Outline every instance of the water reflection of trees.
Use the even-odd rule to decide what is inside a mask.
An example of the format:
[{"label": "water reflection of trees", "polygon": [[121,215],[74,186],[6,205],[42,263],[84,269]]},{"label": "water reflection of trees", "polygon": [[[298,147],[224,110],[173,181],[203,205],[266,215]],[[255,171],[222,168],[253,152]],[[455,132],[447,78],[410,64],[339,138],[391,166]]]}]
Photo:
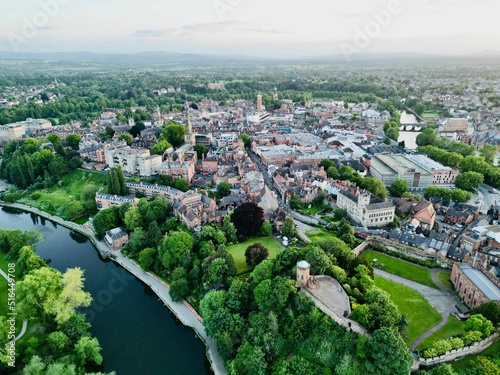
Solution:
[{"label": "water reflection of trees", "polygon": [[79,233],[74,231],[70,231],[70,237],[76,242],[80,244],[83,244],[87,242],[88,240],[89,239],[85,236]]}]

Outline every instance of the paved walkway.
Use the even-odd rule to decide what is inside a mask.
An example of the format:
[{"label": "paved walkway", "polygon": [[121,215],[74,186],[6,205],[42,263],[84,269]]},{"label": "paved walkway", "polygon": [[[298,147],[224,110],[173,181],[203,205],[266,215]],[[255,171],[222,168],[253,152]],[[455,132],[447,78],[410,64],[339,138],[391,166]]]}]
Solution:
[{"label": "paved walkway", "polygon": [[1,202],[0,205],[16,208],[26,211],[32,212],[85,235],[91,240],[99,252],[103,255],[111,254],[113,260],[146,284],[152,289],[170,310],[183,324],[194,329],[196,333],[205,344],[215,375],[224,375],[226,372],[222,359],[218,353],[216,343],[208,337],[203,326],[199,315],[185,304],[172,301],[169,294],[169,286],[165,283],[154,276],[144,271],[136,264],[119,252],[111,252],[105,243],[96,239],[92,230],[85,226],[66,221],[60,218],[41,211],[32,207],[20,204],[10,204]]},{"label": "paved walkway", "polygon": [[[22,327],[20,332],[17,336],[13,341],[14,342],[18,341],[21,337],[23,337],[26,332],[28,324],[28,320],[24,320],[22,324]],[[9,279],[9,278],[7,274],[1,269],[0,268],[0,273],[7,281],[8,283]]]},{"label": "paved walkway", "polygon": [[[431,305],[435,309],[440,313],[442,318],[441,322],[422,334],[411,344],[410,349],[415,349],[424,339],[428,337],[447,323],[448,316],[459,313],[456,306],[462,305],[461,301],[449,291],[438,290],[392,274],[378,269],[374,269],[375,275],[401,284],[415,290],[423,296]],[[437,283],[438,286],[443,286],[439,283]]]}]

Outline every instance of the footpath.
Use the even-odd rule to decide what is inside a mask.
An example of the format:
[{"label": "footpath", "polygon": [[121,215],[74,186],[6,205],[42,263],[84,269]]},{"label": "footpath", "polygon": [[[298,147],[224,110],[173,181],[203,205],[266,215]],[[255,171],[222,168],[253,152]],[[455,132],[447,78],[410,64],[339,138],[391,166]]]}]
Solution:
[{"label": "footpath", "polygon": [[110,258],[137,278],[149,286],[175,316],[186,326],[193,328],[198,336],[205,344],[207,348],[207,352],[215,375],[225,375],[226,371],[222,359],[217,351],[216,343],[207,335],[203,325],[201,317],[196,312],[187,302],[180,303],[172,301],[169,294],[169,286],[157,277],[145,271],[133,261],[127,258],[120,251],[110,251],[109,247],[102,241],[97,240],[93,232],[89,227],[66,221],[59,217],[51,215],[47,213],[26,205],[21,204],[0,202],[0,206],[15,208],[34,213],[56,223],[80,233],[88,237],[102,256]]}]

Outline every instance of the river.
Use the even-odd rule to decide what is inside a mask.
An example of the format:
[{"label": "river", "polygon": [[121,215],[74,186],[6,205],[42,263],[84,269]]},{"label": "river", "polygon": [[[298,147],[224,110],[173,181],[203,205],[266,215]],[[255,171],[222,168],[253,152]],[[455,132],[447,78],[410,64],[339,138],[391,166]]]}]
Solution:
[{"label": "river", "polygon": [[104,372],[116,371],[117,375],[135,375],[140,374],[157,375],[171,375],[212,374],[204,345],[197,337],[192,329],[186,327],[179,322],[148,287],[111,261],[102,259],[96,250],[87,238],[68,229],[44,219],[36,215],[3,207],[0,211],[0,228],[5,229],[38,230],[44,235],[45,241],[37,245],[37,253],[48,261],[49,265],[63,272],[68,268],[79,267],[85,271],[85,290],[91,293],[94,299],[92,305],[82,311],[92,325],[91,332],[101,342]]}]

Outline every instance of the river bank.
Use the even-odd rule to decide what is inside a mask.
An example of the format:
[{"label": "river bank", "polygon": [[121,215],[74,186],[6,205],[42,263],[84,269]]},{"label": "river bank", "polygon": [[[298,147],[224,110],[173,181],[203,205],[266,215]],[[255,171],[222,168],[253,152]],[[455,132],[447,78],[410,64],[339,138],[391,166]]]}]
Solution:
[{"label": "river bank", "polygon": [[33,213],[81,234],[87,237],[98,251],[104,257],[108,257],[141,281],[149,286],[152,290],[164,304],[184,325],[193,329],[197,335],[204,343],[206,347],[207,355],[210,361],[213,372],[217,375],[222,375],[226,373],[223,362],[217,351],[216,343],[208,337],[202,324],[201,318],[191,306],[187,302],[179,303],[172,301],[169,294],[169,286],[164,282],[153,275],[143,270],[134,262],[121,254],[121,252],[111,252],[105,243],[96,239],[93,232],[88,226],[72,223],[29,206],[13,203],[0,202],[0,206],[13,208],[28,212]]}]

